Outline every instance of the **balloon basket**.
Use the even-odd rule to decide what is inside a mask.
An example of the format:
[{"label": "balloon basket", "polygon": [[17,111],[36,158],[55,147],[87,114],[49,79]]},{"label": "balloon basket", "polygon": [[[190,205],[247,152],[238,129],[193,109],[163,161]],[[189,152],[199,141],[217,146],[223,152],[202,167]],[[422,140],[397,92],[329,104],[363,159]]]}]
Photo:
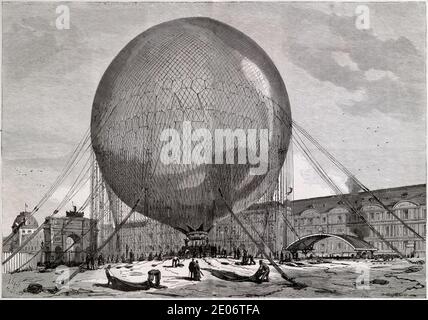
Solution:
[{"label": "balloon basket", "polygon": [[197,246],[206,245],[208,242],[208,232],[202,231],[190,231],[192,232],[188,232],[186,235],[189,241],[188,244],[190,246]]}]

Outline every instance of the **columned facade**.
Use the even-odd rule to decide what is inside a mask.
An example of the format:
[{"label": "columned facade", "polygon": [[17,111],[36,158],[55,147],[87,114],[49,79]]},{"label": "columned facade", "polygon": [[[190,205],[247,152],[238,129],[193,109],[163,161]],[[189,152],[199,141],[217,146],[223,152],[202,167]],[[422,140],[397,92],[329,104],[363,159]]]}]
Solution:
[{"label": "columned facade", "polygon": [[[392,254],[393,252],[370,228],[358,215],[354,214],[344,205],[339,196],[328,196],[294,201],[293,223],[297,232],[301,236],[317,233],[347,234],[356,236],[368,242],[379,250],[375,254]],[[380,205],[376,201],[369,193],[362,192],[345,195],[349,202],[353,204],[355,209],[388,241],[392,243],[400,252],[410,257],[425,257],[425,242],[420,239],[391,214]],[[415,185],[395,188],[377,190],[373,192],[384,204],[422,237],[426,237],[426,185]],[[337,239],[329,238],[316,243],[313,254],[324,255],[339,255],[352,252],[352,248]]]}]

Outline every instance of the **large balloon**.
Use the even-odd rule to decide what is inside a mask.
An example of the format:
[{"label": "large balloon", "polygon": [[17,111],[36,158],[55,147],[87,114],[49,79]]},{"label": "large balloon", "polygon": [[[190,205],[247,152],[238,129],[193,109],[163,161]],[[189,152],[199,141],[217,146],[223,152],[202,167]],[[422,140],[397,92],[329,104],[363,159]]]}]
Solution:
[{"label": "large balloon", "polygon": [[[111,63],[101,79],[94,98],[91,123],[91,135],[94,152],[104,179],[121,201],[138,212],[187,233],[198,230],[206,232],[210,230],[214,221],[228,213],[218,190],[236,213],[245,209],[265,195],[273,192],[288,149],[291,132],[291,113],[286,89],[280,74],[270,58],[252,39],[230,26],[212,19],[199,17],[174,20],[157,25],[140,34],[125,46]],[[245,137],[236,138],[243,131]]]}]

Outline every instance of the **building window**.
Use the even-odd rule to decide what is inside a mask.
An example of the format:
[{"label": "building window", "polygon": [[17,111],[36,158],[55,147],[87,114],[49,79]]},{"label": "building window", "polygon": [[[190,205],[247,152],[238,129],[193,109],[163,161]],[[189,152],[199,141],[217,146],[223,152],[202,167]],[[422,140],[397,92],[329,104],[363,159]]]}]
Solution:
[{"label": "building window", "polygon": [[374,220],[374,214],[372,211],[370,214],[370,220]]},{"label": "building window", "polygon": [[403,219],[408,219],[409,217],[409,210],[407,209],[403,209],[402,213],[403,211]]},{"label": "building window", "polygon": [[338,218],[338,222],[341,223],[342,223],[342,216],[339,215]]}]

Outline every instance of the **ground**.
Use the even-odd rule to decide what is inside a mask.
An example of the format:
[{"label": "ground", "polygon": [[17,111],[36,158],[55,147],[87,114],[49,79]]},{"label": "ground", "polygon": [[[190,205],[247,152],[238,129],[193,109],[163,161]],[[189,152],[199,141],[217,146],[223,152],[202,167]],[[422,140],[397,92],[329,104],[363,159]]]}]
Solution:
[{"label": "ground", "polygon": [[81,272],[67,285],[54,294],[46,290],[38,294],[33,294],[23,291],[31,283],[40,283],[45,288],[52,288],[63,279],[76,268],[60,267],[50,272],[27,271],[13,274],[3,274],[2,297],[7,298],[17,297],[28,298],[40,297],[63,298],[71,297],[86,298],[141,298],[224,297],[239,298],[252,297],[281,298],[426,298],[426,275],[425,264],[414,264],[398,259],[387,262],[379,262],[367,260],[329,260],[321,263],[309,260],[301,261],[296,264],[280,265],[286,274],[307,287],[298,289],[290,286],[271,265],[270,281],[260,284],[249,282],[233,282],[219,279],[212,275],[209,269],[231,271],[239,275],[248,276],[253,275],[259,266],[240,266],[235,264],[236,260],[223,258],[198,259],[203,273],[202,282],[188,280],[188,265],[190,260],[184,260],[184,267],[172,268],[171,260],[135,262],[131,265],[127,264],[113,264],[111,270],[114,275],[130,282],[142,282],[147,280],[147,272],[152,269],[159,269],[162,275],[161,284],[167,287],[162,289],[152,288],[146,291],[124,292],[96,285],[106,284],[107,280],[103,269]]}]

